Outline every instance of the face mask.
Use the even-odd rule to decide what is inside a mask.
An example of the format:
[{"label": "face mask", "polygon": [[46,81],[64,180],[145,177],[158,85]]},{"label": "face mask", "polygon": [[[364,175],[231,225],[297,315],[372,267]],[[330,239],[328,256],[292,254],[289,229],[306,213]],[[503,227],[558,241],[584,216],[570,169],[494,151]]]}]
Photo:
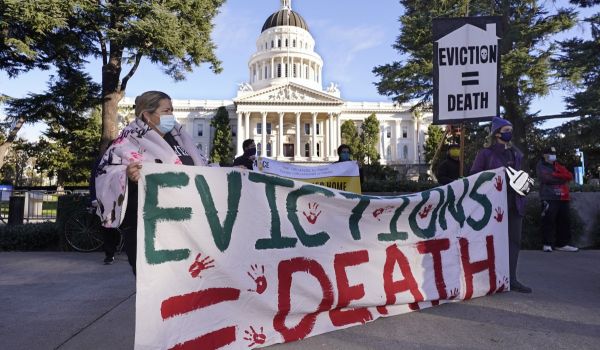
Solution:
[{"label": "face mask", "polygon": [[500,135],[500,139],[506,142],[507,142],[511,141],[512,137],[512,132],[501,132]]},{"label": "face mask", "polygon": [[160,115],[160,121],[159,125],[156,125],[157,129],[162,133],[165,134],[169,132],[174,128],[176,121],[175,122],[175,117],[172,115]]},{"label": "face mask", "polygon": [[249,157],[255,156],[256,154],[256,148],[254,147],[250,148],[249,148],[244,151],[244,156]]},{"label": "face mask", "polygon": [[449,152],[450,157],[455,158],[459,158],[460,154],[460,149],[450,149]]},{"label": "face mask", "polygon": [[343,161],[349,161],[350,159],[350,154],[346,152],[342,152],[341,154],[340,152],[340,160]]},{"label": "face mask", "polygon": [[548,154],[548,162],[555,162],[556,160],[556,155],[554,155],[550,154],[549,156]]}]

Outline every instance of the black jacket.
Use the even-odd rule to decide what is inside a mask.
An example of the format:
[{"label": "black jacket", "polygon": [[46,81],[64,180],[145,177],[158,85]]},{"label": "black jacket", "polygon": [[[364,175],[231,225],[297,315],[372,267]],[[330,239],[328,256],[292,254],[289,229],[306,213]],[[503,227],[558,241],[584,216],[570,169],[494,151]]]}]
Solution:
[{"label": "black jacket", "polygon": [[253,168],[253,160],[243,155],[242,156],[235,158],[233,163],[233,167],[242,165],[243,166],[250,170],[254,169]]},{"label": "black jacket", "polygon": [[449,183],[459,178],[460,176],[460,162],[457,160],[450,158],[452,157],[447,157],[438,167],[436,173],[437,178],[439,184],[444,185]]}]

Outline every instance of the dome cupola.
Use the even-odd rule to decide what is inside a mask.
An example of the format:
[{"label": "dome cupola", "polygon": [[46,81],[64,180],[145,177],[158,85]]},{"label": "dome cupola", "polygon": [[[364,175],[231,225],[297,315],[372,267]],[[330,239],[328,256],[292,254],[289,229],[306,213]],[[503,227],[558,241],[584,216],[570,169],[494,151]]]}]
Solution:
[{"label": "dome cupola", "polygon": [[282,8],[268,17],[263,26],[261,32],[263,32],[268,29],[279,26],[293,26],[301,28],[308,31],[308,27],[306,21],[296,12],[292,11],[291,6],[291,0],[282,0]]}]

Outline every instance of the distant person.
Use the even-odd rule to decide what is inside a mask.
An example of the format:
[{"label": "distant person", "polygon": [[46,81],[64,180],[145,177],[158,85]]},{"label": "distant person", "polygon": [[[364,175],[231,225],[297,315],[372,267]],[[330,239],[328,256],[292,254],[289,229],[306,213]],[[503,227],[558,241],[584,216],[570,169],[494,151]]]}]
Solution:
[{"label": "distant person", "polygon": [[447,155],[446,159],[440,163],[437,169],[436,174],[439,184],[445,185],[459,178],[460,176],[460,146],[457,144],[452,144],[448,146]]},{"label": "distant person", "polygon": [[568,183],[573,180],[573,175],[562,165],[556,159],[556,150],[553,146],[543,150],[542,159],[539,160],[536,167],[537,176],[540,183],[540,187],[539,194],[542,206],[542,213],[541,234],[543,238],[543,252],[553,252],[551,236],[556,232],[554,249],[558,251],[573,252],[577,252],[579,248],[569,245],[571,239],[570,224],[570,196]]},{"label": "distant person", "polygon": [[250,169],[248,170],[253,170],[253,164],[256,157],[256,145],[253,139],[247,139],[242,143],[243,154],[235,159],[234,158],[233,167],[240,167]]},{"label": "distant person", "polygon": [[[511,142],[513,126],[508,120],[494,116],[491,123],[490,133],[483,148],[478,152],[470,171],[471,175],[482,171],[495,169],[501,167],[511,167],[516,170],[521,170],[522,165],[523,155]],[[509,256],[510,290],[524,293],[531,293],[532,289],[519,282],[517,278],[517,266],[521,243],[522,223],[525,212],[525,197],[520,195],[510,186],[506,186],[507,190],[508,224]],[[504,182],[508,185],[508,180]]]},{"label": "distant person", "polygon": [[345,144],[341,144],[338,148],[337,150],[338,156],[338,162],[350,161],[351,159],[351,151],[349,146]]},{"label": "distant person", "polygon": [[135,120],[130,123],[106,151],[97,169],[96,176],[96,191],[98,202],[98,212],[105,227],[120,227],[124,238],[124,247],[134,274],[136,274],[138,186],[138,181],[141,175],[140,171],[144,163],[156,163],[195,166],[207,165],[207,160],[197,149],[193,139],[175,119],[171,99],[166,93],[158,91],[148,91],[135,98]]}]

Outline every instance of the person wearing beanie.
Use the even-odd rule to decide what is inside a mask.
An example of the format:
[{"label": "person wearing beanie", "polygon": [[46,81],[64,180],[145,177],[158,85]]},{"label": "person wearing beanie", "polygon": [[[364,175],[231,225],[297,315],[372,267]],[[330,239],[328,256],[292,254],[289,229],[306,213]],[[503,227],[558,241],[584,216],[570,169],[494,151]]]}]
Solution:
[{"label": "person wearing beanie", "polygon": [[536,171],[540,186],[539,194],[542,206],[542,210],[541,217],[542,221],[541,228],[541,234],[543,238],[543,252],[552,252],[551,237],[556,230],[556,244],[554,249],[558,251],[577,252],[579,248],[569,245],[571,239],[570,226],[570,210],[569,206],[570,200],[569,187],[568,182],[573,180],[573,175],[562,165],[556,159],[556,149],[553,147],[548,147],[542,151],[542,157],[538,162],[536,166]]},{"label": "person wearing beanie", "polygon": [[[490,134],[484,148],[479,151],[474,161],[470,171],[471,175],[479,172],[509,166],[518,171],[522,169],[523,153],[514,146],[511,141],[512,137],[512,125],[508,120],[498,117],[493,117],[490,130]],[[524,293],[531,293],[532,289],[519,282],[517,278],[517,266],[520,249],[522,225],[523,218],[525,214],[525,197],[518,194],[511,186],[507,186],[508,227],[509,243],[509,258],[510,290]],[[508,184],[508,179],[504,182]]]},{"label": "person wearing beanie", "polygon": [[452,144],[448,146],[447,157],[437,168],[436,175],[439,185],[445,185],[459,178],[460,176],[460,146],[457,144]]}]

